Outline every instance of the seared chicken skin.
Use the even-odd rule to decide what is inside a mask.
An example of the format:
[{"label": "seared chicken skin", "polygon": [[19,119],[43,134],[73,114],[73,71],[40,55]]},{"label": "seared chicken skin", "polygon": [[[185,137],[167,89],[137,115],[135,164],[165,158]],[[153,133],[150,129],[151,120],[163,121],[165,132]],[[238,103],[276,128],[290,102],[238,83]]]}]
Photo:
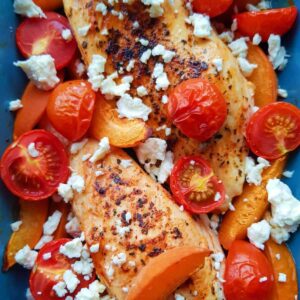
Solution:
[{"label": "seared chicken skin", "polygon": [[[101,54],[107,58],[106,73],[110,74],[116,71],[125,70],[124,75],[133,75],[134,79],[128,93],[132,96],[137,96],[136,88],[141,85],[146,87],[149,93],[143,100],[152,110],[147,123],[153,130],[154,135],[171,139],[176,150],[175,156],[182,156],[185,152],[202,153],[209,160],[215,172],[225,185],[227,195],[231,198],[241,193],[245,177],[245,158],[248,152],[243,133],[249,107],[253,104],[252,100],[253,90],[251,85],[244,77],[240,71],[236,60],[228,48],[219,38],[217,34],[213,32],[210,38],[204,39],[198,38],[193,35],[193,27],[185,22],[188,15],[184,0],[175,0],[173,6],[167,1],[163,4],[164,14],[158,18],[150,18],[148,10],[140,1],[136,1],[132,4],[115,4],[113,8],[108,5],[108,13],[104,16],[94,8],[100,2],[87,0],[64,0],[65,10],[80,48],[84,60],[87,66],[91,63],[93,54]],[[228,108],[228,117],[223,127],[216,136],[209,141],[200,151],[198,143],[192,143],[175,130],[170,137],[166,137],[163,131],[156,131],[157,128],[163,125],[171,126],[167,119],[166,108],[161,101],[163,95],[167,95],[169,90],[183,80],[196,77],[203,77],[216,84],[223,94],[227,102]],[[156,91],[155,86],[155,80],[151,76],[156,62],[163,62],[160,56],[151,57],[146,64],[140,61],[142,54],[148,49],[152,49],[158,44],[164,45],[166,49],[175,51],[176,55],[171,62],[164,64],[164,70],[167,74],[170,84],[169,89],[165,91]],[[217,58],[221,58],[223,62],[223,69],[217,74],[211,61]],[[91,27],[86,36],[79,35],[79,28],[91,23]],[[126,72],[126,67],[132,59],[136,60],[134,67],[130,72]],[[123,16],[123,20],[111,14],[112,9],[121,12]],[[139,38],[143,38],[149,41],[149,45],[145,46],[140,43]],[[100,33],[107,29],[108,34],[104,35]]]},{"label": "seared chicken skin", "polygon": [[[135,277],[139,271],[151,258],[161,254],[164,250],[183,245],[204,247],[218,253],[222,251],[215,233],[210,230],[205,217],[196,221],[187,213],[180,210],[178,206],[173,202],[168,192],[164,189],[149,176],[133,161],[131,166],[127,168],[122,167],[121,159],[131,159],[126,153],[118,149],[114,149],[101,161],[94,163],[87,161],[82,161],[82,156],[94,152],[97,148],[96,140],[90,140],[82,150],[71,159],[72,170],[84,178],[86,187],[83,193],[75,195],[72,204],[73,209],[79,221],[89,247],[96,243],[100,243],[100,252],[93,255],[94,264],[98,275],[108,288],[110,295],[119,300],[125,299],[126,295],[121,287],[130,287]],[[218,299],[217,294],[222,294],[212,260],[209,256],[206,260],[205,266],[197,271],[184,286],[180,288],[178,292],[186,296],[186,299]],[[96,176],[96,171],[102,171],[104,175]]]}]

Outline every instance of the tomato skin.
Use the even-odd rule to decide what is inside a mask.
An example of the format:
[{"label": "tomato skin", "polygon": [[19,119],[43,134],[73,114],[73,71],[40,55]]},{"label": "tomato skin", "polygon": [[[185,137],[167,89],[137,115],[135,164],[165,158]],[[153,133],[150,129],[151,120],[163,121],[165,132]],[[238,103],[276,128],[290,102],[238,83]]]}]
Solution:
[{"label": "tomato skin", "polygon": [[52,11],[62,7],[63,5],[62,0],[34,0],[33,2],[36,4],[45,11]]},{"label": "tomato skin", "polygon": [[[53,291],[53,286],[62,280],[63,273],[67,270],[72,270],[70,265],[76,261],[76,260],[68,258],[62,254],[59,253],[59,247],[72,240],[66,238],[62,238],[54,241],[52,241],[43,246],[39,253],[34,267],[31,272],[29,282],[30,286],[30,290],[35,300],[56,300],[65,299],[68,295],[74,297],[78,293],[81,288],[88,287],[89,284],[95,280],[95,272],[89,280],[84,280],[83,275],[77,275],[77,277],[80,281],[79,285],[73,293],[68,293],[62,298],[57,296],[54,290]],[[51,253],[51,258],[47,260],[43,259],[43,255],[47,253]],[[58,276],[58,278],[54,277]]]},{"label": "tomato skin", "polygon": [[74,36],[70,41],[66,41],[63,39],[61,34],[62,30],[67,29],[71,30],[68,20],[63,16],[54,12],[48,12],[46,13],[47,18],[29,18],[24,20],[19,26],[16,31],[16,41],[18,48],[24,57],[27,58],[33,55],[49,54],[54,58],[56,69],[59,70],[67,66],[75,55],[77,50],[77,46]]},{"label": "tomato skin", "polygon": [[96,95],[87,81],[81,80],[75,80],[73,81],[69,81],[59,85],[54,89],[50,97],[47,108],[47,113],[49,120],[53,126],[58,132],[71,141],[76,141],[83,137],[86,133],[90,125],[94,109]]},{"label": "tomato skin", "polygon": [[[223,184],[213,173],[211,168],[206,160],[199,156],[186,156],[179,159],[173,168],[170,178],[170,186],[173,196],[175,200],[179,205],[183,205],[186,210],[192,213],[200,214],[204,213],[208,213],[212,211],[223,204],[225,200],[225,189]],[[213,190],[213,194],[208,199],[199,202],[191,200],[189,197],[194,190],[190,188],[183,186],[182,181],[183,176],[184,178],[184,173],[190,166],[195,167],[201,170],[201,174],[199,174],[199,180],[206,177],[210,177],[208,181],[212,186]],[[220,199],[217,201],[215,201],[215,194],[218,192],[220,195]]]},{"label": "tomato skin", "polygon": [[[46,199],[56,192],[58,185],[66,181],[69,175],[69,171],[68,167],[69,163],[68,156],[61,142],[52,134],[43,130],[33,130],[23,134],[12,144],[7,148],[2,157],[1,162],[1,177],[7,188],[14,194],[22,199],[34,201]],[[39,153],[38,157],[34,158],[29,155],[27,147],[33,142]]]},{"label": "tomato skin", "polygon": [[[244,300],[270,300],[272,296],[272,290],[274,283],[273,273],[271,265],[264,254],[258,249],[250,243],[245,241],[238,240],[233,242],[229,250],[226,261],[224,291],[227,300],[237,300],[235,299]],[[267,277],[268,280],[263,282],[258,282],[261,277]]]},{"label": "tomato skin", "polygon": [[213,0],[193,0],[192,3],[193,9],[195,12],[205,14],[211,17],[215,17],[222,14],[232,5],[233,1],[234,0],[217,0],[219,1]]},{"label": "tomato skin", "polygon": [[273,9],[257,12],[246,12],[239,14],[235,16],[237,20],[238,28],[242,35],[248,36],[252,38],[256,33],[260,34],[262,40],[266,42],[271,34],[283,35],[289,31],[292,27],[296,19],[298,11],[296,6],[293,6],[284,8]]},{"label": "tomato skin", "polygon": [[[253,153],[264,158],[271,160],[276,159],[297,148],[300,144],[300,109],[293,105],[285,102],[275,102],[267,105],[258,110],[250,119],[247,125],[246,132],[246,138],[249,146]],[[281,117],[284,119],[280,121],[281,126],[276,123],[271,123],[271,121]],[[276,127],[283,129],[277,133],[277,139],[276,137]],[[289,127],[290,131],[286,131]]]},{"label": "tomato skin", "polygon": [[204,79],[198,78],[196,79],[191,79],[184,81],[175,87],[169,94],[168,109],[168,116],[179,129],[182,133],[191,138],[194,138],[200,141],[205,141],[212,137],[223,125],[227,116],[227,107],[226,102],[223,96],[216,86]]}]

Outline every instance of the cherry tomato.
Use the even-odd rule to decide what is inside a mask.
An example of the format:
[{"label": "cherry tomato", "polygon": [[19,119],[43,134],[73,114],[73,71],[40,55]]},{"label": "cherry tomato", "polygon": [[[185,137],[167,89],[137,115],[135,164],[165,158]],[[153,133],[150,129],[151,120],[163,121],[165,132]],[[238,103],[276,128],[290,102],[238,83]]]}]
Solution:
[{"label": "cherry tomato", "polygon": [[96,95],[87,81],[79,80],[65,82],[59,85],[54,89],[50,97],[47,108],[47,112],[49,120],[53,126],[58,132],[71,141],[78,140],[83,137],[89,128],[93,113]]},{"label": "cherry tomato", "polygon": [[16,31],[16,39],[17,45],[22,54],[26,58],[32,55],[50,54],[54,58],[56,69],[59,70],[68,65],[76,53],[77,45],[74,36],[68,41],[62,37],[62,31],[66,29],[71,29],[67,19],[63,16],[54,12],[46,13],[47,18],[30,18],[23,21]]},{"label": "cherry tomato", "polygon": [[63,145],[53,134],[43,130],[33,130],[22,135],[12,144],[7,148],[1,159],[1,178],[9,190],[14,194],[25,200],[39,200],[44,199],[50,196],[56,191],[59,184],[65,182],[69,176],[68,161],[68,157]]},{"label": "cherry tomato", "polygon": [[178,160],[172,171],[170,179],[170,187],[173,195],[177,203],[184,206],[185,209],[193,213],[208,213],[220,206],[225,200],[225,189],[223,183],[214,175],[213,171],[206,160],[199,156],[186,156]]},{"label": "cherry tomato", "polygon": [[36,4],[45,11],[52,11],[62,7],[63,5],[62,0],[34,0],[33,2]]},{"label": "cherry tomato", "polygon": [[233,242],[229,250],[226,261],[224,291],[227,300],[267,300],[271,299],[273,284],[274,286],[274,279],[271,265],[264,254],[249,242],[237,240]]},{"label": "cherry tomato", "polygon": [[[71,266],[77,259],[69,259],[64,255],[59,252],[60,247],[70,241],[70,239],[63,238],[48,243],[40,250],[34,267],[31,273],[29,282],[31,292],[35,300],[59,300],[64,299],[68,296],[74,297],[83,288],[87,287],[91,282],[95,280],[95,273],[93,273],[89,280],[85,280],[82,275],[77,274],[73,271]],[[77,287],[73,293],[68,293],[63,297],[58,297],[56,293],[53,289],[53,286],[59,282],[63,281],[63,275],[66,270],[71,270],[77,277],[80,282]],[[49,255],[50,252],[51,256],[49,259],[44,259],[44,254]]]},{"label": "cherry tomato", "polygon": [[272,103],[263,107],[254,114],[249,121],[246,130],[246,136],[250,149],[257,155],[271,160],[278,158],[295,149],[300,145],[300,110],[295,106],[291,104],[283,102],[278,102],[276,103]]},{"label": "cherry tomato", "polygon": [[215,17],[222,14],[232,5],[233,1],[234,0],[193,0],[192,2],[193,10],[196,12],[200,13],[205,14],[211,17]]},{"label": "cherry tomato", "polygon": [[246,12],[236,15],[238,25],[238,29],[242,34],[247,36],[252,37],[257,33],[262,37],[263,41],[267,41],[270,35],[273,34],[282,35],[288,32],[292,27],[296,19],[297,15],[297,9],[295,5],[290,7],[277,9],[273,9],[256,12]]},{"label": "cherry tomato", "polygon": [[212,137],[223,125],[227,116],[227,106],[223,96],[216,86],[204,79],[198,78],[196,79],[191,79],[184,81],[175,87],[173,91],[169,94],[168,109],[168,113],[169,117],[182,133],[189,137],[194,138],[200,141],[205,141]]}]

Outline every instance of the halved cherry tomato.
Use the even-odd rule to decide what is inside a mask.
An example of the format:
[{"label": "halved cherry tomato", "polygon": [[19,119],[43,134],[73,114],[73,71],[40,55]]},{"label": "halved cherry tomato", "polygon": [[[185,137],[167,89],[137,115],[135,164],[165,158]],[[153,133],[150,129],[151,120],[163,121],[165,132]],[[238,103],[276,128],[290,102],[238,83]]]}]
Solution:
[{"label": "halved cherry tomato", "polygon": [[[52,195],[56,190],[59,184],[65,182],[69,176],[68,161],[68,157],[63,145],[53,134],[43,130],[33,130],[22,135],[12,144],[7,148],[2,157],[1,162],[1,177],[8,189],[14,194],[25,200],[39,200],[44,199]],[[32,150],[37,150],[37,153],[30,153],[30,143]]]},{"label": "halved cherry tomato", "polygon": [[285,8],[273,9],[256,12],[247,12],[236,15],[238,25],[238,29],[242,34],[247,36],[252,37],[257,33],[262,37],[263,41],[267,41],[271,34],[283,35],[289,31],[293,25],[296,19],[297,15],[297,7],[295,6]]},{"label": "halved cherry tomato", "polygon": [[75,80],[63,83],[57,86],[53,91],[50,97],[47,108],[47,112],[49,120],[55,129],[65,137],[71,141],[78,140],[83,137],[89,128],[93,113],[96,95],[87,81],[81,80]]},{"label": "halved cherry tomato", "polygon": [[225,294],[227,300],[267,300],[271,299],[274,282],[273,274],[271,265],[264,254],[249,242],[237,240],[233,242],[229,250],[226,262],[224,290]]},{"label": "halved cherry tomato", "polygon": [[246,136],[250,149],[257,155],[271,160],[276,159],[297,148],[300,144],[300,110],[295,106],[291,104],[283,102],[277,102],[265,106],[260,109],[254,114],[253,114],[248,123],[246,130]]},{"label": "halved cherry tomato", "polygon": [[217,87],[205,79],[198,78],[196,79],[190,79],[182,82],[174,88],[169,95],[168,108],[168,116],[179,129],[183,133],[187,136],[201,141],[205,141],[212,137],[223,125],[227,116],[227,107],[225,99]]},{"label": "halved cherry tomato", "polygon": [[234,0],[194,0],[192,2],[193,10],[196,12],[200,13],[205,14],[211,17],[215,17],[222,14],[230,7]]},{"label": "halved cherry tomato", "polygon": [[[31,292],[35,300],[59,300],[64,299],[68,296],[74,297],[78,293],[80,289],[87,287],[91,282],[95,280],[95,273],[93,273],[89,280],[85,280],[82,275],[77,274],[73,271],[71,265],[77,260],[68,258],[59,252],[60,247],[70,241],[70,239],[63,238],[48,243],[40,250],[34,267],[31,273],[29,282]],[[77,287],[73,293],[68,292],[63,298],[57,296],[56,292],[53,290],[53,286],[59,282],[63,281],[63,275],[66,270],[71,270],[77,277],[80,282]],[[44,254],[48,255],[49,252],[52,256],[48,259],[44,259]]]},{"label": "halved cherry tomato", "polygon": [[32,55],[50,54],[54,58],[56,69],[59,70],[68,65],[76,53],[77,47],[75,39],[73,37],[69,42],[62,37],[62,31],[66,29],[71,29],[67,19],[63,16],[54,12],[46,13],[47,18],[29,18],[22,22],[20,26],[17,28],[16,35],[16,39],[17,45],[22,54],[26,58]]},{"label": "halved cherry tomato", "polygon": [[170,179],[170,188],[177,203],[184,206],[185,209],[193,213],[208,213],[220,206],[225,200],[225,189],[223,183],[214,175],[213,171],[206,160],[199,156],[186,156],[178,160],[172,171]]}]

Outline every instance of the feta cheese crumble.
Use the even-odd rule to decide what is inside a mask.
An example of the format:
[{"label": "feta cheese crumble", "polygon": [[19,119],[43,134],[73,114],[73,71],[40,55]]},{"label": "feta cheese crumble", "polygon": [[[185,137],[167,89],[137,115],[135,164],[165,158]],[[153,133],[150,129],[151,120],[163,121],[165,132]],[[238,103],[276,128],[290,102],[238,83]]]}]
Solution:
[{"label": "feta cheese crumble", "polygon": [[96,253],[99,252],[100,246],[99,244],[93,244],[90,248],[90,252],[92,253]]},{"label": "feta cheese crumble", "polygon": [[137,94],[140,98],[141,97],[148,95],[148,92],[145,86],[139,86],[137,89]]},{"label": "feta cheese crumble", "polygon": [[60,196],[62,197],[65,203],[69,203],[70,199],[71,201],[73,197],[74,196],[72,188],[69,184],[60,183],[57,191],[59,195]]},{"label": "feta cheese crumble", "polygon": [[189,20],[193,26],[194,27],[194,31],[193,33],[196,37],[203,38],[207,38],[211,36],[212,30],[209,17],[205,15],[197,13],[194,13],[188,17]]},{"label": "feta cheese crumble", "polygon": [[65,281],[66,286],[70,293],[73,293],[76,289],[80,281],[74,273],[70,270],[66,270],[63,275],[64,283]]},{"label": "feta cheese crumble", "polygon": [[174,295],[175,300],[185,300],[185,297],[180,294],[176,293]]},{"label": "feta cheese crumble", "polygon": [[25,72],[28,77],[39,89],[46,90],[50,90],[54,88],[58,84],[60,80],[57,76],[56,68],[55,67],[54,60],[48,53],[43,55],[33,55],[28,59],[24,61],[20,61],[14,62],[14,65],[21,68]]},{"label": "feta cheese crumble", "polygon": [[63,297],[68,293],[67,291],[65,282],[61,281],[59,282],[52,287],[54,288],[52,288],[55,292],[57,296],[62,298]]},{"label": "feta cheese crumble", "polygon": [[62,214],[60,211],[56,210],[52,215],[48,217],[47,221],[44,223],[43,227],[43,231],[44,235],[52,235],[56,230],[60,222],[62,215]]},{"label": "feta cheese crumble", "polygon": [[71,144],[70,151],[71,154],[76,154],[85,146],[88,141],[88,139],[86,138],[82,140],[82,141]]},{"label": "feta cheese crumble", "polygon": [[72,39],[72,33],[70,29],[66,28],[67,29],[63,29],[61,33],[62,36],[64,40],[69,41],[73,40]]},{"label": "feta cheese crumble", "polygon": [[215,68],[217,72],[221,72],[223,69],[223,59],[221,58],[215,58],[217,59],[213,59],[212,62],[212,63]]},{"label": "feta cheese crumble", "polygon": [[278,276],[278,282],[286,282],[287,280],[287,275],[284,273],[279,273]]},{"label": "feta cheese crumble", "polygon": [[271,227],[267,221],[265,220],[263,220],[257,223],[253,223],[247,230],[247,235],[249,239],[250,242],[258,248],[262,250],[264,250],[264,243],[269,239],[271,232]]},{"label": "feta cheese crumble", "polygon": [[104,158],[106,155],[110,150],[110,146],[108,137],[103,137],[100,141],[98,145],[98,147],[92,156],[89,160],[92,163],[94,163]]},{"label": "feta cheese crumble", "polygon": [[74,191],[79,192],[77,193],[82,193],[84,191],[85,187],[85,183],[84,178],[76,173],[72,173],[72,174],[69,178],[67,183],[73,190]]},{"label": "feta cheese crumble", "polygon": [[127,168],[131,167],[132,165],[132,160],[131,159],[127,159],[126,161],[126,159],[122,159],[120,164],[121,166],[122,167],[126,169]]},{"label": "feta cheese crumble", "polygon": [[44,245],[53,240],[53,236],[47,235],[43,235],[35,246],[34,249],[36,250],[40,250]]},{"label": "feta cheese crumble", "polygon": [[124,118],[125,117],[129,119],[141,119],[147,122],[148,118],[148,117],[152,110],[148,106],[143,103],[141,99],[136,97],[132,98],[129,94],[124,94],[117,102],[117,109],[120,118]]},{"label": "feta cheese crumble", "polygon": [[236,40],[235,40],[228,45],[228,46],[232,52],[233,55],[237,57],[241,57],[246,58],[247,56],[248,50],[248,46],[246,42],[247,39],[243,37]]},{"label": "feta cheese crumble", "polygon": [[97,4],[95,10],[98,12],[102,12],[100,13],[104,16],[107,15],[107,6],[102,2]]},{"label": "feta cheese crumble", "polygon": [[281,37],[278,35],[271,34],[268,40],[268,45],[269,59],[273,65],[273,69],[283,70],[286,65],[288,61],[286,57],[287,57],[286,51],[284,47],[282,46],[281,45]]},{"label": "feta cheese crumble", "polygon": [[38,150],[36,149],[35,144],[36,143],[30,143],[27,148],[28,154],[33,158],[37,158],[39,155],[40,154]]},{"label": "feta cheese crumble", "polygon": [[119,267],[121,267],[124,263],[125,265],[125,263],[127,259],[126,254],[122,252],[121,252],[116,255],[112,256],[112,260],[111,258],[113,264]]},{"label": "feta cheese crumble", "polygon": [[15,222],[10,224],[11,228],[11,229],[13,232],[17,232],[20,228],[20,226],[21,226],[23,222],[20,220],[21,221],[17,221]]},{"label": "feta cheese crumble", "polygon": [[267,184],[266,188],[268,193],[268,200],[271,205],[271,218],[269,222],[272,228],[271,233],[272,238],[279,244],[288,240],[291,232],[292,233],[296,231],[300,223],[300,202],[292,194],[292,192],[288,186],[284,183],[278,179],[270,179]]},{"label": "feta cheese crumble", "polygon": [[60,246],[59,252],[69,258],[80,258],[83,247],[82,243],[80,239],[81,238],[76,238],[72,240],[63,245]]},{"label": "feta cheese crumble", "polygon": [[85,37],[89,31],[91,27],[91,24],[88,24],[83,26],[79,28],[78,29],[78,35],[82,37]]},{"label": "feta cheese crumble", "polygon": [[288,93],[287,90],[280,88],[278,90],[278,96],[282,97],[283,98],[287,98],[288,97]]},{"label": "feta cheese crumble", "polygon": [[32,0],[14,0],[14,5],[13,3],[14,11],[15,13],[30,18],[34,17],[41,18],[46,18],[46,16],[40,7],[35,4]]},{"label": "feta cheese crumble", "polygon": [[261,184],[262,178],[262,171],[266,168],[270,166],[270,163],[266,160],[260,157],[257,158],[257,160],[258,164],[256,164],[254,159],[251,157],[246,157],[246,167],[245,165],[246,180],[249,184],[253,184],[257,186]]},{"label": "feta cheese crumble", "polygon": [[149,11],[149,13],[151,18],[157,18],[163,15],[164,11],[162,7],[161,6],[164,2],[164,0],[141,0],[142,3],[147,6],[150,6]]},{"label": "feta cheese crumble", "polygon": [[141,57],[140,56],[140,61],[145,64],[147,64],[148,60],[150,59],[151,55],[152,54],[151,49],[148,49],[144,52],[143,53]]},{"label": "feta cheese crumble", "polygon": [[20,99],[18,99],[16,100],[10,101],[9,104],[9,111],[13,112],[18,110],[22,108],[23,108],[23,107],[22,103]]},{"label": "feta cheese crumble", "polygon": [[35,263],[38,253],[37,251],[31,250],[29,246],[27,245],[26,245],[15,254],[15,259],[17,263],[21,265],[25,268],[28,269],[32,269]]},{"label": "feta cheese crumble", "polygon": [[247,77],[251,76],[255,68],[256,69],[258,67],[257,64],[251,64],[247,59],[242,57],[239,57],[237,58],[239,66],[241,70],[245,77]]},{"label": "feta cheese crumble", "polygon": [[253,37],[252,41],[253,45],[259,45],[261,43],[262,39],[262,38],[257,32]]},{"label": "feta cheese crumble", "polygon": [[89,66],[88,69],[87,73],[89,80],[87,80],[91,83],[93,90],[98,91],[104,78],[104,76],[103,74],[105,70],[106,59],[104,56],[100,55],[95,55],[95,53],[92,57],[92,61]]}]

